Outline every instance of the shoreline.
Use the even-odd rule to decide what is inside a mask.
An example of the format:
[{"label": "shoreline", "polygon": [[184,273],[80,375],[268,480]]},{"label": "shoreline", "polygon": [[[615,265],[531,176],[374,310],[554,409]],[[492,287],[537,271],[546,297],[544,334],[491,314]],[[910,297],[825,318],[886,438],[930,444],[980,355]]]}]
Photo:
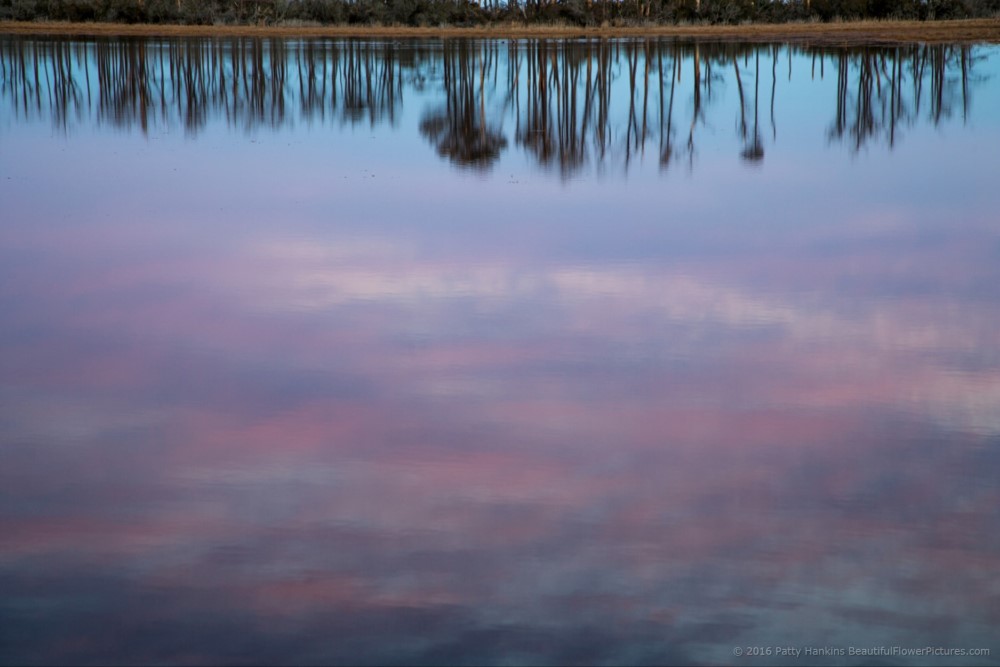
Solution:
[{"label": "shoreline", "polygon": [[329,25],[279,25],[275,26],[140,24],[0,21],[0,34],[69,36],[228,37],[327,38],[574,38],[661,37],[714,41],[780,41],[835,45],[925,43],[1000,43],[1000,18],[936,21],[874,21],[729,25],[667,25],[624,27],[577,27],[571,26],[508,24],[470,27],[432,27]]}]

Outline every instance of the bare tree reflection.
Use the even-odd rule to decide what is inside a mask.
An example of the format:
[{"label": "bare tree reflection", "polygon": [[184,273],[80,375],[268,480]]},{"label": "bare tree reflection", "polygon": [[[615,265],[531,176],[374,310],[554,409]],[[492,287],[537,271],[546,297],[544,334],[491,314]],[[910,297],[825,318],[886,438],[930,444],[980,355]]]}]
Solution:
[{"label": "bare tree reflection", "polygon": [[734,55],[733,62],[740,98],[740,132],[744,144],[740,154],[745,161],[755,163],[762,161],[764,156],[763,142],[759,130],[759,77],[760,51],[756,50],[754,54],[755,61],[754,84],[754,94],[753,127],[752,132],[748,138],[744,99],[738,64]]},{"label": "bare tree reflection", "polygon": [[[875,143],[894,147],[908,128],[918,123],[941,124],[955,117],[968,118],[973,90],[983,81],[976,64],[985,57],[977,47],[946,45],[845,48],[642,40],[564,40],[397,42],[257,39],[97,39],[89,41],[4,37],[0,39],[0,102],[13,117],[47,119],[65,131],[88,121],[146,133],[157,127],[180,126],[193,135],[215,120],[249,131],[298,123],[398,123],[405,93],[440,94],[417,126],[439,155],[461,166],[480,168],[495,164],[509,144],[502,127],[511,123],[514,143],[538,165],[567,177],[588,165],[598,169],[644,160],[649,143],[662,170],[682,158],[693,168],[701,126],[718,127],[711,119],[734,99],[716,90],[736,92],[738,153],[748,162],[760,163],[765,151],[760,125],[761,66],[771,65],[770,119],[772,144],[777,141],[777,65],[780,57],[787,57],[789,82],[795,57],[812,60],[808,77],[821,79],[835,71],[833,120],[826,135],[856,151]],[[749,72],[753,70],[753,110],[750,118]]]},{"label": "bare tree reflection", "polygon": [[835,140],[849,139],[853,150],[859,150],[868,143],[882,140],[893,148],[902,129],[919,121],[924,100],[927,80],[930,88],[926,101],[929,106],[928,120],[935,125],[951,117],[957,104],[961,106],[963,122],[968,116],[970,74],[974,60],[971,47],[946,45],[916,45],[904,48],[867,48],[851,51],[844,49],[832,54],[820,54],[821,59],[830,56],[837,64],[836,113],[829,134]]},{"label": "bare tree reflection", "polygon": [[608,42],[569,44],[542,40],[526,43],[524,57],[526,70],[523,114],[519,108],[516,139],[542,166],[556,165],[565,176],[584,164],[586,158],[588,130],[593,132],[595,145],[601,155],[606,150],[608,101],[606,96],[610,86],[610,51]]},{"label": "bare tree reflection", "polygon": [[392,43],[347,42],[338,44],[311,41],[289,42],[279,39],[238,38],[227,40],[178,39],[170,40],[103,39],[90,42],[44,41],[0,39],[0,92],[17,114],[48,115],[57,125],[65,126],[68,118],[90,119],[128,129],[139,127],[144,133],[154,126],[180,124],[190,133],[198,133],[213,116],[222,116],[231,125],[251,129],[262,126],[277,128],[296,120],[338,118],[346,122],[393,122],[403,93],[402,61]]},{"label": "bare tree reflection", "polygon": [[681,61],[675,57],[670,60],[669,75],[669,94],[665,112],[664,109],[664,95],[666,87],[664,83],[664,57],[659,57],[658,62],[659,106],[659,130],[660,138],[659,147],[660,163],[661,169],[668,166],[673,156],[673,116],[675,89],[676,83],[679,78]]}]

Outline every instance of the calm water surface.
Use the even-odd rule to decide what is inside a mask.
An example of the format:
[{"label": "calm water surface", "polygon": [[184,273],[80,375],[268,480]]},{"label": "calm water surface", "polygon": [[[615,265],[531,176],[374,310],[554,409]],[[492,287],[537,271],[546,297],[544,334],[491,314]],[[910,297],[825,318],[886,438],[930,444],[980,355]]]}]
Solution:
[{"label": "calm water surface", "polygon": [[[952,46],[845,49],[662,41],[441,41],[411,42],[228,40],[67,41],[2,37],[0,58],[0,663],[208,663],[997,664],[1000,659],[1000,150],[1000,47]],[[991,651],[988,655],[903,655],[924,648]],[[773,648],[815,651],[789,658]]]}]

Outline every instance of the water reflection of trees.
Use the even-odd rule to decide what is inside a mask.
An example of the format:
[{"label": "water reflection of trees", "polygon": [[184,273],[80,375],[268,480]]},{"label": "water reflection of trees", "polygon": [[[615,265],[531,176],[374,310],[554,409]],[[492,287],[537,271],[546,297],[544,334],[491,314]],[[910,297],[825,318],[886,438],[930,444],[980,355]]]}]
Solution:
[{"label": "water reflection of trees", "polygon": [[404,86],[400,73],[406,63],[393,44],[296,42],[273,39],[238,38],[230,40],[187,39],[158,41],[119,39],[87,43],[7,39],[0,41],[0,92],[15,115],[49,115],[58,126],[66,127],[71,120],[90,118],[127,129],[180,123],[190,132],[201,130],[212,116],[223,116],[230,125],[278,127],[292,121],[335,118],[352,123],[367,119],[369,124],[394,119]]},{"label": "water reflection of trees", "polygon": [[795,76],[821,81],[831,76],[833,110],[828,137],[855,150],[877,142],[893,147],[907,127],[919,122],[940,123],[957,115],[967,117],[979,54],[974,47],[945,45],[846,48],[641,40],[562,40],[402,42],[253,39],[96,40],[91,42],[6,38],[0,40],[0,99],[15,117],[46,117],[62,129],[92,121],[128,129],[178,125],[196,133],[214,118],[243,128],[278,127],[297,122],[390,123],[398,120],[404,96],[417,91],[440,95],[422,112],[418,129],[440,155],[462,166],[490,166],[508,145],[505,126],[516,145],[538,163],[567,175],[584,166],[628,165],[653,149],[662,168],[678,161],[694,162],[703,125],[717,130],[734,105],[736,153],[750,164],[762,161],[766,152],[762,115],[770,121],[772,143],[777,139],[776,106],[779,65],[791,84],[794,63],[804,70]]},{"label": "water reflection of trees", "polygon": [[822,54],[837,64],[836,114],[830,133],[831,138],[848,141],[856,149],[873,140],[882,139],[893,147],[901,129],[911,125],[921,117],[921,106],[927,107],[929,119],[935,124],[951,117],[956,106],[961,106],[963,121],[967,116],[969,105],[969,86],[975,57],[969,46],[914,46],[899,48],[866,48],[850,52],[843,50]]},{"label": "water reflection of trees", "polygon": [[495,42],[492,48],[476,49],[467,41],[445,43],[442,58],[444,105],[425,114],[420,122],[420,132],[436,147],[438,154],[463,166],[487,167],[497,159],[508,143],[500,127],[486,112],[486,70],[496,72],[499,68],[494,66],[498,54]]}]

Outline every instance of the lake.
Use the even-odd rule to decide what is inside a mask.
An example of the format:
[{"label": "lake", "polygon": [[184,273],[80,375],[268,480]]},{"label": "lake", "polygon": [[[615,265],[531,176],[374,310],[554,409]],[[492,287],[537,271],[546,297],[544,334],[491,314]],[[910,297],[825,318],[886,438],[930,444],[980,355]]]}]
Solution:
[{"label": "lake", "polygon": [[1000,47],[983,45],[825,46],[648,40],[499,40],[59,39],[0,36],[0,662],[7,664],[809,664],[996,665],[1000,653]]}]

